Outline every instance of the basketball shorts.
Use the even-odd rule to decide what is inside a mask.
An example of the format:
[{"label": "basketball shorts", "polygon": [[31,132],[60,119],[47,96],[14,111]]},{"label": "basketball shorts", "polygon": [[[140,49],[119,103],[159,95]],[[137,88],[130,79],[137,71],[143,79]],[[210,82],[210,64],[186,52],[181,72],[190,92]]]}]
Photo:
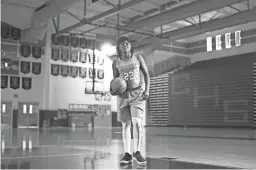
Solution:
[{"label": "basketball shorts", "polygon": [[128,91],[125,92],[124,95],[120,96],[119,99],[120,101],[119,106],[118,121],[125,122],[130,121],[132,117],[141,117],[141,119],[144,115],[146,101],[145,100],[141,100],[142,94],[144,92],[144,88],[140,87],[140,88]]}]

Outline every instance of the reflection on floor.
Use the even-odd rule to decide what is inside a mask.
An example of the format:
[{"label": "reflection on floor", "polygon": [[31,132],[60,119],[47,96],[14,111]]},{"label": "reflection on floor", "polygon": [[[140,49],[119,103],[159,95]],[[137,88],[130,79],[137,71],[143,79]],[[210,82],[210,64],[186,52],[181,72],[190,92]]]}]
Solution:
[{"label": "reflection on floor", "polygon": [[2,158],[1,169],[92,169],[181,169],[218,169],[251,168],[256,168],[256,140],[250,140],[223,139],[205,138],[193,138],[165,136],[159,136],[148,133],[144,128],[145,137],[143,140],[143,146],[141,150],[142,154],[146,156],[147,162],[147,166],[138,166],[135,161],[132,165],[124,166],[119,165],[119,161],[123,155],[123,146],[121,138],[121,128],[101,128],[87,129],[83,128],[77,129],[63,128],[57,129],[28,129],[2,130]]}]

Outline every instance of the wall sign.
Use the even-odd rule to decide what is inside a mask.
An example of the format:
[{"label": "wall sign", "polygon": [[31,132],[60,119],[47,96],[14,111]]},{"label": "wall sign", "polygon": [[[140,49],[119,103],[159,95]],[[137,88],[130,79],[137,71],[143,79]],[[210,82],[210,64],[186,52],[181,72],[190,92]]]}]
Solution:
[{"label": "wall sign", "polygon": [[[238,31],[233,32],[235,33],[226,33],[225,35],[217,35],[214,37],[215,39],[215,47],[213,43],[214,41],[214,40],[213,37],[207,37],[206,41],[207,45],[207,52],[209,52],[215,50],[219,51],[223,49],[228,49],[233,47],[231,46],[236,46],[236,47],[241,46],[241,30]],[[235,40],[234,39],[234,44],[232,45],[232,40],[231,38],[232,34],[234,34]]]}]

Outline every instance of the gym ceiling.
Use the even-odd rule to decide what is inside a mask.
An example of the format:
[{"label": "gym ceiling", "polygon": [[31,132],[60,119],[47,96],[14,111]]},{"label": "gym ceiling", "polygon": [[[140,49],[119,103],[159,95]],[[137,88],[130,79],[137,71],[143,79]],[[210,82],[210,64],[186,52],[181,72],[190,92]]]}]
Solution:
[{"label": "gym ceiling", "polygon": [[[66,34],[70,34],[79,35],[95,39],[104,42],[109,41],[114,43],[118,35],[128,35],[132,38],[134,46],[139,47],[148,44],[154,43],[156,39],[162,43],[170,41],[180,41],[190,37],[225,28],[256,21],[256,0],[71,0],[1,0],[2,10],[2,21],[20,28],[26,30],[26,35],[31,34],[42,25],[50,19],[54,25],[54,30],[57,35]],[[10,20],[6,15],[8,15],[7,7],[14,9],[19,9],[32,11],[33,15],[32,20],[24,22],[28,24],[18,23]],[[16,17],[23,17],[18,13]]]}]

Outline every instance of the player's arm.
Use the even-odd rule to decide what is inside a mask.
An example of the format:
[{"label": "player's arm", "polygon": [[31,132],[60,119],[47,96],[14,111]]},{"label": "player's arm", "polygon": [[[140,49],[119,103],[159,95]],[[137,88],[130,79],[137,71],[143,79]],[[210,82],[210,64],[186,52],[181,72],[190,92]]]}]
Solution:
[{"label": "player's arm", "polygon": [[[117,68],[116,67],[116,59],[112,64],[113,77],[115,77],[113,78],[119,77],[119,72]],[[110,94],[113,95],[118,95],[116,94],[112,91],[111,87],[110,86]]]},{"label": "player's arm", "polygon": [[116,60],[112,63],[112,67],[113,73],[114,78],[119,77],[119,73],[117,68],[116,67]]},{"label": "player's arm", "polygon": [[150,77],[147,66],[142,56],[141,55],[137,55],[139,56],[137,57],[140,62],[140,67],[142,72],[144,76],[145,82],[145,90],[148,94],[149,93],[150,85]]}]

